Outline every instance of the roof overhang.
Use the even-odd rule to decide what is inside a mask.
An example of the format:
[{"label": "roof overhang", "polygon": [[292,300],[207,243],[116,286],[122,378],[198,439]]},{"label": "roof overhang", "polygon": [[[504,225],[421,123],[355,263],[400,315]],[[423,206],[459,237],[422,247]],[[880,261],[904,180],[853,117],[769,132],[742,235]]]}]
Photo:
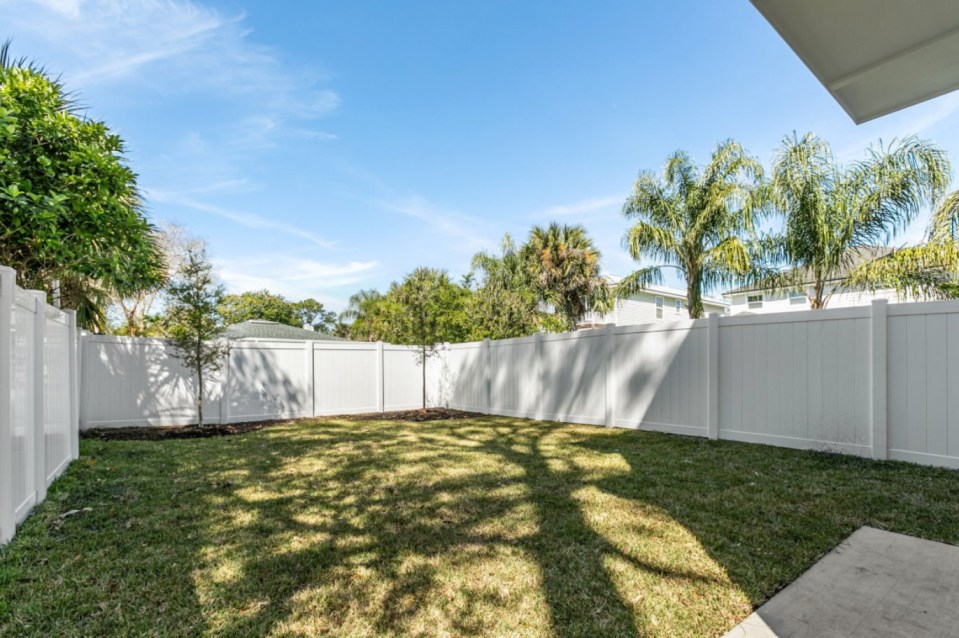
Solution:
[{"label": "roof overhang", "polygon": [[857,124],[865,122],[949,92],[959,89],[959,0],[750,0]]}]

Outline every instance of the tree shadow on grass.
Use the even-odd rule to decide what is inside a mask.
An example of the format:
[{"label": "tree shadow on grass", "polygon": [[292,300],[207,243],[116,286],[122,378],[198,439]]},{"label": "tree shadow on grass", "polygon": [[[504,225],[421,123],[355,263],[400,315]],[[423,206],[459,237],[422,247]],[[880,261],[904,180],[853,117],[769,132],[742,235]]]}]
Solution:
[{"label": "tree shadow on grass", "polygon": [[121,444],[122,448],[83,443],[83,455],[52,486],[45,501],[26,520],[12,543],[0,549],[0,636],[74,636],[203,635],[207,628],[190,567],[199,544],[201,517],[197,517],[189,499],[194,485],[170,477],[170,469],[182,462],[173,449],[140,444]]},{"label": "tree shadow on grass", "polygon": [[[69,471],[19,533],[12,554],[0,555],[0,566],[21,565],[25,579],[6,588],[12,611],[0,613],[0,628],[14,627],[13,635],[55,635],[68,626],[75,635],[359,636],[719,636],[863,523],[952,543],[959,542],[959,473],[743,444],[501,418],[476,420],[417,424],[337,421],[282,426],[238,437],[154,443],[85,442],[84,458]],[[59,512],[86,505],[93,508],[49,530]]]},{"label": "tree shadow on grass", "polygon": [[652,433],[638,433],[619,430],[604,436],[580,436],[574,444],[595,453],[620,455],[632,470],[629,474],[610,475],[596,482],[596,487],[616,497],[658,507],[691,532],[713,560],[717,562],[756,608],[799,576],[859,527],[864,525],[959,545],[959,472],[896,462],[878,462],[849,456]]},{"label": "tree shadow on grass", "polygon": [[[639,636],[633,607],[624,601],[602,561],[615,550],[585,520],[573,492],[583,486],[574,469],[553,469],[541,443],[560,426],[500,420],[497,424],[455,423],[405,425],[332,423],[270,434],[265,445],[239,445],[225,454],[211,481],[230,482],[231,473],[247,476],[211,499],[210,541],[215,549],[206,571],[217,574],[224,564],[234,564],[234,575],[201,587],[201,599],[215,599],[240,612],[212,622],[217,633],[225,636],[318,634],[381,635],[500,635],[511,628],[516,635],[587,636]],[[251,480],[269,487],[261,497],[251,490]],[[509,614],[528,614],[527,618],[510,618]]]}]

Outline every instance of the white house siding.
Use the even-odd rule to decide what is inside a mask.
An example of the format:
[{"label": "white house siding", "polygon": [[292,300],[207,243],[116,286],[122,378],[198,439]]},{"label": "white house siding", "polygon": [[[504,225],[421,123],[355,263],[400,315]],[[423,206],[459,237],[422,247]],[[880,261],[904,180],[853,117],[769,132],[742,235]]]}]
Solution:
[{"label": "white house siding", "polygon": [[[725,295],[730,301],[730,314],[735,315],[748,312],[754,314],[776,313],[811,309],[807,296],[792,300],[787,293],[764,291],[751,291],[749,292]],[[916,301],[910,297],[898,295],[894,289],[884,289],[875,291],[849,290],[834,293],[828,300],[827,308],[839,308],[869,305],[873,299],[886,299],[891,303],[898,303]],[[749,295],[763,295],[762,306],[757,308],[750,308],[747,299]]]},{"label": "white house siding", "polygon": [[[651,291],[642,293],[628,299],[616,301],[616,309],[604,314],[590,313],[585,320],[595,324],[637,325],[662,321],[688,320],[690,318],[686,304],[685,295],[679,296]],[[726,306],[721,304],[704,300],[704,311],[706,315],[715,312],[726,315]],[[663,310],[662,317],[657,317],[655,297],[663,297]],[[675,302],[678,298],[683,308],[678,312],[676,311]]]}]

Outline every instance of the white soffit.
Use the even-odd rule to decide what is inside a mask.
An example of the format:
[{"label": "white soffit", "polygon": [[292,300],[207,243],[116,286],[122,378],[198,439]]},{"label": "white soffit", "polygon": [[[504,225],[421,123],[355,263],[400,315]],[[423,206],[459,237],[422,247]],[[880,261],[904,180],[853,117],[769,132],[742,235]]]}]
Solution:
[{"label": "white soffit", "polygon": [[750,0],[857,124],[862,123],[957,89],[959,85],[959,0]]}]

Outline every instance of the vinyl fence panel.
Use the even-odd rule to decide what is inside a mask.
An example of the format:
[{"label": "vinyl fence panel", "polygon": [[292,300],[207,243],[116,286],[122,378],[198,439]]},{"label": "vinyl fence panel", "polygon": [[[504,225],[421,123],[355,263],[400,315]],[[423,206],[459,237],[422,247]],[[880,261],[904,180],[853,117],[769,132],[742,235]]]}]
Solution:
[{"label": "vinyl fence panel", "polygon": [[[891,305],[878,299],[871,306],[674,321],[444,346],[426,365],[427,403],[498,415],[606,425],[959,467],[959,334],[959,301]],[[209,419],[250,420],[410,409],[422,405],[422,372],[415,348],[379,343],[242,342],[233,346],[224,379],[210,380]],[[192,381],[161,341],[90,337],[83,348],[83,425],[180,424],[194,420]],[[29,305],[19,304],[24,344],[30,341]],[[30,377],[30,355],[12,365],[11,374]],[[18,453],[29,464],[29,440],[21,441]],[[30,408],[30,397],[18,397],[18,415]],[[28,498],[28,487],[18,486],[17,498]],[[222,413],[216,413],[215,397],[221,397]]]},{"label": "vinyl fence panel", "polygon": [[439,365],[444,372],[441,397],[439,404],[462,410],[476,412],[486,412],[489,408],[486,396],[486,366],[488,359],[488,342],[474,342],[463,344],[453,344],[447,348]]},{"label": "vinyl fence panel", "polygon": [[615,331],[612,358],[616,399],[615,425],[682,434],[705,436],[707,431],[708,371],[708,349],[706,320],[699,320],[619,328]]},{"label": "vinyl fence panel", "polygon": [[537,336],[490,342],[489,354],[490,362],[490,413],[513,417],[534,418],[540,416],[539,408],[542,389],[541,382],[542,367],[538,357]]},{"label": "vinyl fence panel", "polygon": [[933,303],[889,305],[888,330],[888,372],[889,458],[959,467],[959,348],[959,301]]},{"label": "vinyl fence panel", "polygon": [[16,289],[13,307],[13,353],[11,438],[10,443],[13,454],[13,490],[14,516],[17,524],[23,520],[37,501],[35,475],[35,443],[34,430],[43,425],[37,423],[35,398],[38,391],[34,380],[37,351],[35,336],[36,297],[23,290]]},{"label": "vinyl fence panel", "polygon": [[[174,356],[174,349],[163,340],[113,336],[85,335],[81,338],[81,376],[80,423],[82,428],[166,425],[184,425],[197,422],[195,383],[192,373]],[[212,424],[220,420],[219,400],[222,392],[220,377],[215,377],[206,384],[206,399],[204,403],[204,419]]]},{"label": "vinyl fence panel", "polygon": [[47,488],[76,456],[78,426],[75,405],[75,389],[77,381],[75,323],[75,314],[50,307],[43,292],[23,290],[16,286],[16,272],[9,268],[0,267],[0,545],[13,537],[17,526],[46,495]]},{"label": "vinyl fence panel", "polygon": [[384,344],[383,361],[384,409],[388,411],[395,410],[407,410],[422,407],[422,374],[415,349],[404,346],[399,346]]},{"label": "vinyl fence panel", "polygon": [[229,407],[227,420],[233,422],[294,418],[313,416],[313,352],[311,343],[294,341],[235,342],[230,348],[225,397]]},{"label": "vinyl fence panel", "polygon": [[43,402],[45,462],[44,478],[48,486],[61,473],[72,459],[72,436],[78,424],[73,420],[70,398],[72,390],[71,385],[75,376],[70,354],[71,344],[70,334],[73,329],[69,316],[54,308],[47,307],[44,314],[45,328],[43,348]]},{"label": "vinyl fence panel", "polygon": [[555,335],[543,335],[538,338],[539,351],[537,364],[540,369],[540,418],[598,425],[605,424],[605,407],[606,403],[605,382],[606,344],[604,331],[589,330]]},{"label": "vinyl fence panel", "polygon": [[870,454],[870,336],[869,307],[734,317],[721,320],[719,332],[719,356],[720,436],[724,438],[792,447],[815,447],[863,455]]},{"label": "vinyl fence panel", "polygon": [[378,344],[372,343],[321,344],[313,345],[314,369],[314,403],[316,416],[328,415],[370,413],[380,410],[379,398],[382,382],[380,358],[382,350]]}]

